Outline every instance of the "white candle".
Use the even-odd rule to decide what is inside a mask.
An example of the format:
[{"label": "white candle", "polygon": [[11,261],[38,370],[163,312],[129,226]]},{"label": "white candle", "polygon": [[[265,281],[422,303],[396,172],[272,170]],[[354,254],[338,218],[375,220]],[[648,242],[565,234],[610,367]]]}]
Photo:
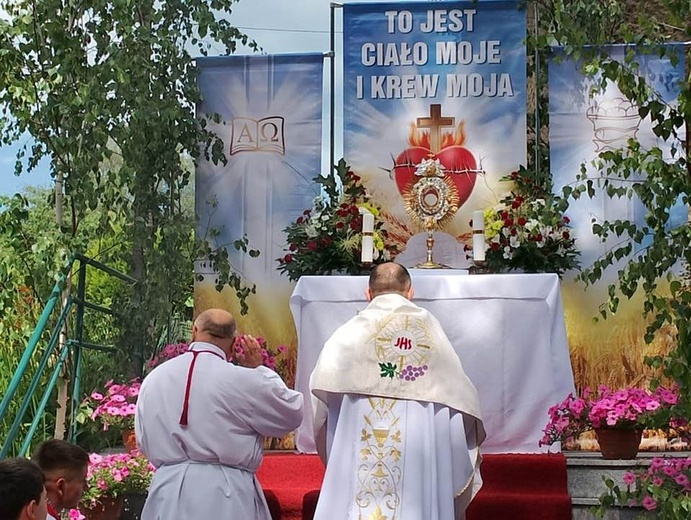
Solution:
[{"label": "white candle", "polygon": [[363,218],[362,225],[361,263],[372,263],[373,259],[373,253],[374,247],[373,243],[374,221],[374,215],[368,211],[361,209]]},{"label": "white candle", "polygon": [[485,262],[485,251],[486,247],[484,229],[484,213],[481,209],[473,212],[473,216],[472,220],[473,224],[473,260],[476,262]]}]

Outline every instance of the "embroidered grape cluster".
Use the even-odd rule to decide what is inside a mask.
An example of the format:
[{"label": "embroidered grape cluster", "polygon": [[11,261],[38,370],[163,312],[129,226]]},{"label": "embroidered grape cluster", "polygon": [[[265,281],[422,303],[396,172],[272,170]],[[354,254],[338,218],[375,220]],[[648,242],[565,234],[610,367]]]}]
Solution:
[{"label": "embroidered grape cluster", "polygon": [[399,377],[407,381],[414,381],[419,377],[423,376],[428,367],[427,365],[419,366],[408,365],[400,371]]}]

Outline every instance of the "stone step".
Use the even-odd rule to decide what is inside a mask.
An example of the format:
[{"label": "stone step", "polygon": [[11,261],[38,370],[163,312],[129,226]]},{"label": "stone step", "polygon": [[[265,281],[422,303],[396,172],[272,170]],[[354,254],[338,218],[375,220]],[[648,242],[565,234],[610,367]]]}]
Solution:
[{"label": "stone step", "polygon": [[[691,452],[687,451],[657,452],[639,452],[637,459],[625,460],[604,460],[599,452],[573,451],[564,451],[567,468],[567,485],[572,504],[573,520],[597,520],[597,516],[591,512],[592,508],[599,505],[599,497],[608,490],[602,477],[610,478],[620,486],[624,487],[623,477],[626,472],[648,467],[652,459],[656,457],[691,457]],[[604,517],[605,520],[632,520],[636,518],[645,518],[649,516],[643,508],[631,507],[617,507],[608,511]]]}]

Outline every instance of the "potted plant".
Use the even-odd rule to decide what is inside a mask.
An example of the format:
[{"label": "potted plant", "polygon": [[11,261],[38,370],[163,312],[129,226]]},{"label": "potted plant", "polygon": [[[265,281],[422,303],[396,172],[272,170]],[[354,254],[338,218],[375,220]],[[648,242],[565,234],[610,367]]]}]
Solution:
[{"label": "potted plant", "polygon": [[626,506],[638,506],[655,514],[655,518],[663,520],[687,520],[691,514],[691,457],[676,458],[656,457],[651,460],[649,467],[626,472],[623,478],[625,489],[620,488],[612,479],[604,478],[607,490],[600,498],[600,505],[597,512],[600,517],[604,516],[608,509],[615,505]]},{"label": "potted plant", "polygon": [[136,402],[142,382],[135,378],[129,382],[120,384],[110,380],[104,384],[104,390],[92,392],[82,403],[76,420],[82,424],[91,420],[101,424],[104,431],[112,426],[118,428],[122,435],[123,442],[129,451],[136,447],[133,434],[134,430],[134,416],[136,409]]},{"label": "potted plant", "polygon": [[118,453],[106,455],[91,454],[87,478],[89,484],[82,498],[79,510],[88,520],[101,520],[118,519],[122,512],[125,496],[146,494],[151,482],[155,469],[143,455],[137,451],[126,453]]},{"label": "potted plant", "polygon": [[[634,458],[638,450],[643,429],[670,429],[679,425],[679,420],[676,416],[675,407],[679,401],[679,393],[676,385],[671,388],[659,387],[652,391],[638,388],[629,388],[613,390],[606,386],[600,386],[597,392],[593,392],[587,387],[579,398],[569,394],[565,400],[549,409],[549,420],[544,430],[544,435],[539,445],[551,445],[557,442],[564,443],[573,440],[586,431],[594,430],[604,458]],[[628,451],[622,452],[618,451],[621,446],[608,446],[609,440],[620,443],[628,443]]]}]

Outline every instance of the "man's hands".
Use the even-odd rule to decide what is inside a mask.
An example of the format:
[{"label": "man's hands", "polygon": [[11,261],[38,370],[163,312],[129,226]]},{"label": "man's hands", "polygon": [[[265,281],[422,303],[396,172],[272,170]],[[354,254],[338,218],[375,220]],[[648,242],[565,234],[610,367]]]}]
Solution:
[{"label": "man's hands", "polygon": [[257,340],[253,337],[249,335],[241,335],[236,340],[236,345],[234,353],[234,359],[238,365],[248,368],[255,368],[262,365],[262,361],[261,348]]}]

